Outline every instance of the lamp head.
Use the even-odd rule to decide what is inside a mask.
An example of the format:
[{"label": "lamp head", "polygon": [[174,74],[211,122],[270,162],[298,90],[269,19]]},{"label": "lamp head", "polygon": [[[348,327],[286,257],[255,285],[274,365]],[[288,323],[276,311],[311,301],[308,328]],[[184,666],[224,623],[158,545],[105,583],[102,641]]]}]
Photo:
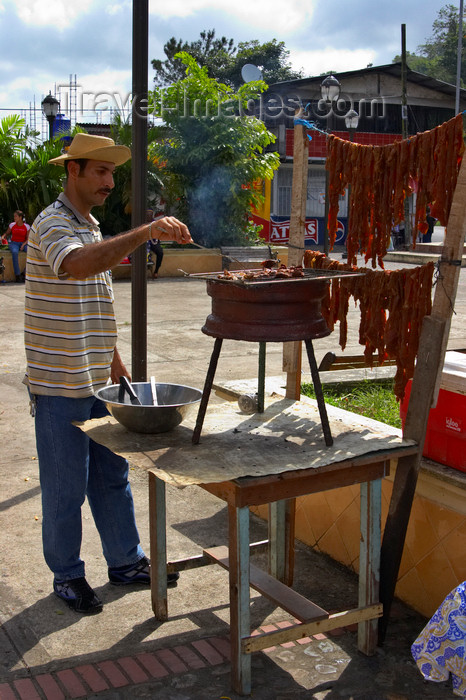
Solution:
[{"label": "lamp head", "polygon": [[325,102],[330,103],[339,96],[341,86],[338,80],[332,75],[327,75],[324,79],[321,84],[321,92],[322,98]]},{"label": "lamp head", "polygon": [[47,119],[56,117],[58,113],[59,109],[59,101],[54,98],[49,91],[49,94],[43,100],[41,104],[42,110]]},{"label": "lamp head", "polygon": [[345,116],[345,124],[347,129],[356,129],[358,126],[359,120],[359,116],[357,112],[353,109],[350,109]]}]

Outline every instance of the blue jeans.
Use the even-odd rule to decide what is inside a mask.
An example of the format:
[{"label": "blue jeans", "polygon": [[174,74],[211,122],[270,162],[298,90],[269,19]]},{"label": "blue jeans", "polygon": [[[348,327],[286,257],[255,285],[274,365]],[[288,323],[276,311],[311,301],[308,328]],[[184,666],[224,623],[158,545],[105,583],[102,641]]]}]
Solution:
[{"label": "blue jeans", "polygon": [[[9,243],[9,249],[11,253],[14,271],[15,276],[19,276],[21,273],[19,263],[19,254],[22,243],[11,241]],[[25,245],[23,249],[25,253],[27,250],[27,245]]]},{"label": "blue jeans", "polygon": [[87,497],[101,540],[105,558],[109,567],[119,567],[135,563],[144,556],[135,522],[133,498],[128,480],[129,467],[127,461],[103,446],[89,439],[85,433],[71,423],[106,416],[107,412],[105,405],[95,397],[77,398],[41,396],[36,396],[36,415],[35,419],[36,437],[42,495],[43,522],[42,526],[43,546],[45,561],[57,579],[71,579],[85,576],[84,563],[80,557],[82,533],[81,507]]}]

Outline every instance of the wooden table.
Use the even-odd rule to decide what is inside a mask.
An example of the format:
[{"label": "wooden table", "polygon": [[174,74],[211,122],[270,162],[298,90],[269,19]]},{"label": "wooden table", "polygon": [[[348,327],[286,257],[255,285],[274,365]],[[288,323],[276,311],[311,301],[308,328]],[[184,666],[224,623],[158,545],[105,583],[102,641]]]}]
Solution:
[{"label": "wooden table", "polygon": [[[258,477],[244,477],[224,482],[199,484],[202,488],[228,504],[229,530],[229,545],[205,550],[199,556],[167,563],[165,482],[149,469],[150,547],[152,570],[151,596],[154,614],[158,620],[168,620],[167,589],[167,572],[181,571],[215,563],[229,569],[230,593],[230,623],[232,687],[238,694],[245,695],[251,693],[251,653],[275,645],[317,633],[358,623],[358,648],[367,655],[374,654],[377,640],[377,618],[382,615],[382,606],[379,602],[379,577],[381,530],[381,480],[388,474],[390,459],[415,453],[418,447],[408,445],[363,455],[317,468],[302,469]],[[292,590],[294,538],[294,501],[295,497],[359,483],[361,495],[360,526],[359,600],[357,608],[332,614]],[[250,619],[250,586],[264,594],[303,623],[278,631],[251,636]],[[259,543],[249,544],[249,506],[269,505],[269,573],[262,571],[250,563],[250,551]],[[275,460],[271,451],[270,460]]]}]

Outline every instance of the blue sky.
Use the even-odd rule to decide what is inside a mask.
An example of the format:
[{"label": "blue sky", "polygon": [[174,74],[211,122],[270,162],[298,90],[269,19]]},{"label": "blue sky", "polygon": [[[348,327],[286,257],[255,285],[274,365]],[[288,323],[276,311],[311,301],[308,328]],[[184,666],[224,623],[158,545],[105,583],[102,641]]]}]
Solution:
[{"label": "blue sky", "polygon": [[[307,0],[253,0],[149,0],[149,58],[164,58],[163,45],[172,36],[190,41],[198,38],[200,30],[214,28],[217,35],[235,39],[236,43],[253,39],[264,42],[274,38],[285,42],[293,68],[304,69],[306,75],[315,75],[328,70],[341,71],[388,63],[401,51],[401,24],[406,24],[407,48],[412,52],[431,35],[433,22],[446,2],[435,0],[370,0]],[[121,0],[0,0],[0,117],[8,110],[39,108],[41,100],[50,91],[61,90],[59,96],[66,107],[70,75],[77,77],[79,103],[85,108],[94,109],[97,104],[117,107],[126,104],[131,87],[132,35],[132,0]],[[149,67],[149,86],[154,72]]]}]

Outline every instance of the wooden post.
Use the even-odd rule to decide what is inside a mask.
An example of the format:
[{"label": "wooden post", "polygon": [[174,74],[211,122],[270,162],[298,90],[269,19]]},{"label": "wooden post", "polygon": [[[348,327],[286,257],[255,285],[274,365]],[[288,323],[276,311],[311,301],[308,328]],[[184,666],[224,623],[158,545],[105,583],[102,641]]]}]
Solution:
[{"label": "wooden post", "polygon": [[153,472],[149,470],[149,514],[150,536],[151,576],[151,587],[152,609],[157,620],[164,621],[168,619],[167,582],[166,524],[166,511],[165,482],[157,477]]},{"label": "wooden post", "polygon": [[[382,479],[376,479],[369,482],[361,483],[360,488],[360,548],[359,571],[359,607],[369,606],[377,603],[379,599],[380,551],[381,523],[381,503]],[[374,655],[377,639],[377,619],[370,619],[359,623],[358,628],[358,649],[367,655]]]},{"label": "wooden post", "polygon": [[229,569],[230,591],[230,629],[232,689],[240,695],[249,695],[251,691],[251,656],[242,652],[242,640],[250,635],[250,631],[249,550],[249,507],[237,508],[230,504],[228,508],[229,518]]},{"label": "wooden post", "polygon": [[419,448],[417,454],[399,459],[382,543],[381,563],[380,599],[384,606],[384,615],[379,624],[379,643],[383,643],[388,623],[391,604],[394,594],[413,500],[417,482],[430,408],[436,400],[436,393],[440,384],[452,315],[455,302],[466,230],[466,157],[464,157],[461,166],[453,199],[439,266],[439,278],[436,285],[432,311],[431,315],[424,319],[403,436],[417,441]]},{"label": "wooden post", "polygon": [[286,499],[270,503],[268,507],[269,514],[268,523],[268,573],[291,588],[293,583],[294,571],[294,557],[295,549],[294,545],[295,531],[295,515],[296,509],[295,505],[296,499]]},{"label": "wooden post", "polygon": [[[308,140],[306,131],[304,126],[300,124],[295,124],[294,131],[293,166],[292,193],[289,240],[288,261],[289,266],[302,264],[304,249],[308,169]],[[301,349],[302,345],[300,341],[283,343],[283,370],[287,373],[286,392],[286,397],[292,399],[299,400],[300,396],[301,372]]]}]

